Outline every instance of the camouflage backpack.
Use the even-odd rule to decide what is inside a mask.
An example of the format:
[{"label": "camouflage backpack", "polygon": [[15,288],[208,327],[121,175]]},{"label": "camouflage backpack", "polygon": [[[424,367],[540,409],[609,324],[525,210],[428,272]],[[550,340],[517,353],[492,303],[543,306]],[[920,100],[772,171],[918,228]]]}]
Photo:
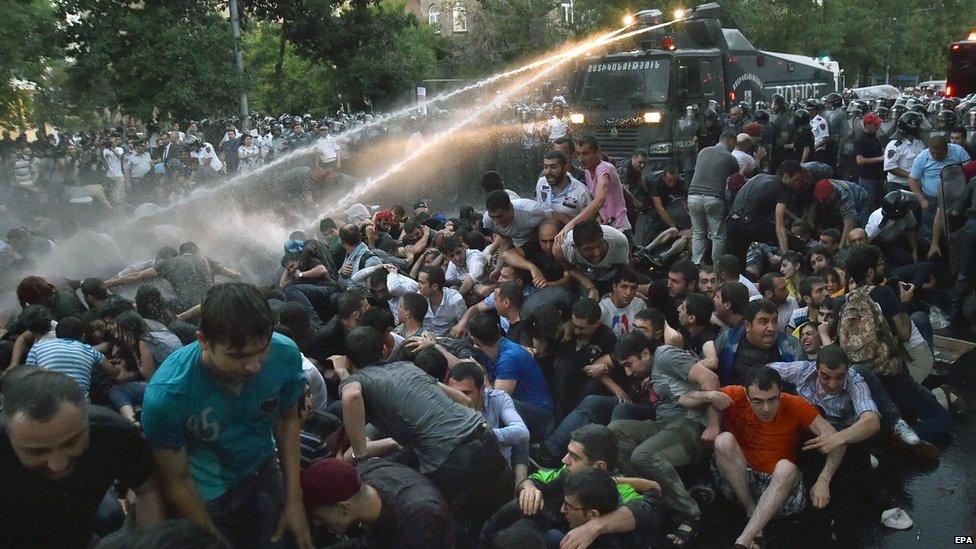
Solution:
[{"label": "camouflage backpack", "polygon": [[902,360],[898,352],[899,347],[883,314],[880,307],[869,295],[872,287],[867,285],[856,288],[849,293],[839,318],[837,330],[840,344],[848,356],[852,364],[868,362],[872,363],[872,371],[879,375],[893,375],[901,372]]}]

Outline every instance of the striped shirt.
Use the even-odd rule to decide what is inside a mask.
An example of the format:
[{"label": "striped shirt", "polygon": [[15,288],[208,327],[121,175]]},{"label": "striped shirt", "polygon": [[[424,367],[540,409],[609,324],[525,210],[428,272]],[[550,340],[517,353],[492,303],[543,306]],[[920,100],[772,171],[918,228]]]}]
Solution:
[{"label": "striped shirt", "polygon": [[51,370],[63,373],[75,380],[87,396],[91,386],[92,370],[105,360],[105,356],[90,345],[71,339],[56,338],[40,341],[34,344],[27,356],[26,364],[35,365]]},{"label": "striped shirt", "polygon": [[835,427],[842,429],[855,423],[862,413],[870,411],[877,413],[878,409],[872,397],[870,390],[861,375],[850,368],[838,394],[832,395],[823,393],[820,388],[816,361],[796,361],[794,362],[776,362],[768,365],[779,372],[784,381],[794,384],[798,394],[818,408],[823,416]]}]

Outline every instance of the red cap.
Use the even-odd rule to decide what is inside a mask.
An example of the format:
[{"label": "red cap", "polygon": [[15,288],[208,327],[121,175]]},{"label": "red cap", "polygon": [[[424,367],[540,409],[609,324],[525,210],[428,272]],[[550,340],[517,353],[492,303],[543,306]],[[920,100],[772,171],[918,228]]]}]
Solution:
[{"label": "red cap", "polygon": [[387,210],[382,210],[378,211],[375,215],[376,220],[379,221],[386,219],[387,220],[394,220],[394,214],[391,210],[385,209]]},{"label": "red cap", "polygon": [[867,114],[863,117],[863,124],[881,125],[885,121],[877,114],[872,112]]},{"label": "red cap", "polygon": [[964,164],[963,163],[963,167],[967,181],[971,179],[976,176],[976,161],[971,161]]},{"label": "red cap", "polygon": [[834,196],[835,190],[830,179],[822,179],[816,183],[814,190],[814,195],[817,200],[822,202],[830,199]]},{"label": "red cap", "polygon": [[763,131],[763,125],[757,122],[753,122],[748,124],[743,127],[743,132],[754,138],[761,136]]},{"label": "red cap", "polygon": [[316,508],[330,506],[349,499],[359,492],[361,485],[358,473],[352,465],[344,461],[332,458],[317,461],[301,475],[301,486],[306,509],[310,511]]}]

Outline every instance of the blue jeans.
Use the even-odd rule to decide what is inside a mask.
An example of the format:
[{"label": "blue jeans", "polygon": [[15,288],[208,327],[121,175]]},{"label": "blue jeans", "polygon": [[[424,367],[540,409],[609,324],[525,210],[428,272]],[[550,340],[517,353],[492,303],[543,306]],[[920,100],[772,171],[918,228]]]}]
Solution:
[{"label": "blue jeans", "polygon": [[273,544],[270,540],[276,529],[284,501],[283,477],[276,459],[272,457],[266,464],[253,473],[245,480],[229,488],[219,497],[205,503],[208,513],[223,537],[235,548],[265,548],[270,549],[291,548],[296,546],[291,535],[286,533],[279,542]]},{"label": "blue jeans", "polygon": [[516,410],[523,419],[530,433],[531,442],[536,442],[545,439],[552,432],[554,420],[553,413],[547,409],[519,400],[513,400],[516,406]]},{"label": "blue jeans", "polygon": [[916,417],[917,421],[913,427],[920,438],[929,442],[933,442],[947,433],[951,423],[951,415],[938,401],[931,391],[921,386],[911,378],[907,368],[903,367],[899,374],[881,378],[891,397],[903,414],[910,414]]},{"label": "blue jeans", "polygon": [[137,381],[139,382],[127,382],[118,384],[112,387],[109,391],[109,397],[116,410],[120,409],[124,406],[133,406],[142,403],[144,394],[147,386],[147,382]]},{"label": "blue jeans", "polygon": [[857,184],[867,191],[869,203],[871,205],[871,209],[868,214],[880,203],[879,194],[881,186],[881,180],[876,180],[864,178],[859,178]]},{"label": "blue jeans", "polygon": [[565,417],[543,443],[551,456],[560,456],[564,454],[571,439],[571,433],[578,428],[593,423],[606,425],[610,422],[615,408],[619,402],[618,398],[614,396],[589,395],[584,397],[580,404]]},{"label": "blue jeans", "polygon": [[934,333],[929,314],[922,311],[919,311],[912,314],[910,318],[913,323],[918,329],[921,335],[928,345],[930,349],[934,349]]}]

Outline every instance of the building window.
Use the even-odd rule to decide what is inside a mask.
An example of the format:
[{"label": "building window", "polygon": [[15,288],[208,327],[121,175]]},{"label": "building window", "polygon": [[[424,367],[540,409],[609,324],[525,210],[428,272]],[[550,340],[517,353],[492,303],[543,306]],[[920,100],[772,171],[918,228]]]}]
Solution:
[{"label": "building window", "polygon": [[438,6],[432,3],[429,8],[428,17],[428,23],[432,28],[433,26],[436,33],[440,33],[440,23],[439,19],[440,15],[440,10]]},{"label": "building window", "polygon": [[560,5],[562,14],[563,23],[567,24],[574,24],[574,19],[573,0],[563,0]]},{"label": "building window", "polygon": [[452,15],[453,19],[453,32],[457,33],[466,32],[467,30],[467,23],[466,8],[460,2],[456,2],[453,6],[453,11]]}]

